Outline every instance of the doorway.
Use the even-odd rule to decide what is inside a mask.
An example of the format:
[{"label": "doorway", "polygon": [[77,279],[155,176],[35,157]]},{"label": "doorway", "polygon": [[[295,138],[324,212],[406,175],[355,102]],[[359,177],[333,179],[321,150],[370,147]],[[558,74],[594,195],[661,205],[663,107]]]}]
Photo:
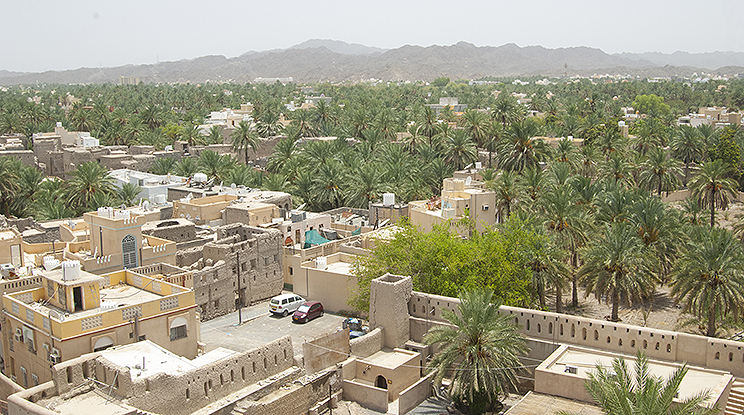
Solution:
[{"label": "doorway", "polygon": [[382,375],[378,375],[375,381],[375,386],[378,388],[387,390],[388,386],[387,380]]},{"label": "doorway", "polygon": [[79,311],[83,311],[82,287],[77,286],[79,287],[73,287],[73,293],[74,309],[76,312]]}]

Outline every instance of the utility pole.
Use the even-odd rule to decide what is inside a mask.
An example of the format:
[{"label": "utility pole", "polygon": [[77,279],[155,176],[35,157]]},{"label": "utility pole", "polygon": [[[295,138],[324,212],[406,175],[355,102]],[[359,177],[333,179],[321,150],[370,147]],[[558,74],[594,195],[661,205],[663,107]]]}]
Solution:
[{"label": "utility pole", "polygon": [[241,275],[240,270],[241,266],[239,258],[239,252],[236,252],[237,270],[237,277],[238,299],[239,325],[243,324],[242,323],[242,300],[241,279]]}]

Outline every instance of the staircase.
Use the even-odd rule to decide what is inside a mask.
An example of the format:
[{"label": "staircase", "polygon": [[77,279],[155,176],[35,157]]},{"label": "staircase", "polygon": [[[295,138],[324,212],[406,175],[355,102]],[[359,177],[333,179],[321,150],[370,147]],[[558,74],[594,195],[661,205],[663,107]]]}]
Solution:
[{"label": "staircase", "polygon": [[744,414],[744,380],[735,379],[730,392],[726,405],[724,412],[724,415],[740,415]]}]

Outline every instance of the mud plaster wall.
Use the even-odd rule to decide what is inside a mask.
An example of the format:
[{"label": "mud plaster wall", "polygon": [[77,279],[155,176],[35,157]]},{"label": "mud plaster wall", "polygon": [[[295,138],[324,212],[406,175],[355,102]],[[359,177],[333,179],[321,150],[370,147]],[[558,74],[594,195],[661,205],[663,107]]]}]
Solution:
[{"label": "mud plaster wall", "polygon": [[291,338],[286,336],[244,353],[239,353],[184,373],[172,374],[161,373],[150,377],[132,380],[129,368],[118,366],[101,357],[99,353],[91,353],[54,366],[53,371],[54,390],[50,390],[50,394],[62,395],[87,382],[87,378],[94,378],[99,382],[112,386],[111,392],[126,400],[127,404],[149,412],[180,415],[187,414],[258,382],[291,368],[295,364]]},{"label": "mud plaster wall", "polygon": [[367,357],[381,350],[383,346],[383,330],[380,326],[366,334],[366,335],[350,340],[350,352],[352,356],[363,358]]},{"label": "mud plaster wall", "polygon": [[372,281],[370,291],[370,328],[383,327],[383,345],[390,348],[403,347],[410,337],[410,327],[408,319],[408,304],[412,291],[412,278],[387,274]]},{"label": "mud plaster wall", "polygon": [[316,377],[300,379],[287,389],[282,389],[266,396],[256,401],[242,401],[232,410],[232,415],[272,415],[305,414],[318,402],[328,398],[330,390],[334,394],[341,389],[341,382],[336,372],[325,372]]},{"label": "mud plaster wall", "polygon": [[232,224],[217,229],[218,239],[179,257],[178,263],[183,265],[187,254],[190,261],[201,255],[200,261],[208,265],[199,270],[194,270],[194,285],[197,304],[200,308],[202,322],[229,313],[236,309],[236,294],[238,290],[238,274],[240,274],[240,287],[243,306],[279,295],[283,287],[282,262],[282,233],[274,229],[265,230],[240,224]]},{"label": "mud plaster wall", "polygon": [[345,329],[311,341],[303,343],[303,353],[305,370],[309,375],[344,361],[349,355],[349,330]]}]

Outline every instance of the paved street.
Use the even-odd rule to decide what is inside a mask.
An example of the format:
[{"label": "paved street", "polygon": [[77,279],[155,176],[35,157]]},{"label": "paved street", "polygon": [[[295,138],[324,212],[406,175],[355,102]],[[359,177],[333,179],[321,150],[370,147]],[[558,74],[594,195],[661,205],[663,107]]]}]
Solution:
[{"label": "paved street", "polygon": [[233,313],[201,323],[201,341],[206,344],[206,352],[221,347],[241,352],[249,350],[287,335],[292,337],[295,355],[302,355],[302,343],[333,332],[341,328],[343,317],[338,316],[327,313],[323,316],[304,324],[296,324],[292,322],[291,315],[287,317],[277,317],[269,312],[269,300],[249,307],[243,308],[242,313],[243,324],[238,327],[238,312]]}]

